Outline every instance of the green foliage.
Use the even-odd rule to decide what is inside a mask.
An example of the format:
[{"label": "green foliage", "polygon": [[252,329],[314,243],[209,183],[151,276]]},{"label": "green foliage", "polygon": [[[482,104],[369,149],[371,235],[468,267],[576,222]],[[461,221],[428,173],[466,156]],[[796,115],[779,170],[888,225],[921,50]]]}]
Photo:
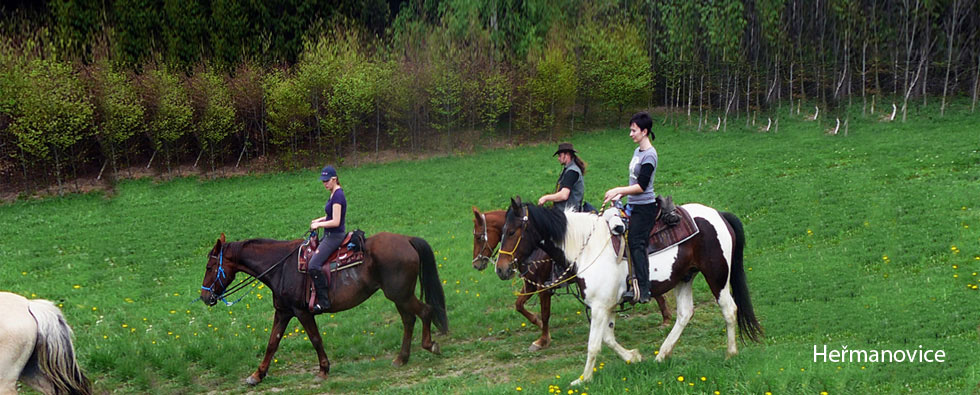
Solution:
[{"label": "green foliage", "polygon": [[212,23],[209,6],[203,1],[194,0],[190,1],[182,0],[163,0],[163,9],[166,16],[164,26],[163,38],[166,46],[167,59],[170,65],[182,70],[188,69],[203,56],[210,54],[202,50],[210,47],[208,30]]},{"label": "green foliage", "polygon": [[144,80],[145,85],[142,99],[147,115],[147,134],[156,149],[160,149],[164,143],[173,143],[191,131],[193,111],[186,89],[176,75],[164,68],[149,71]]},{"label": "green foliage", "polygon": [[266,99],[266,110],[268,114],[267,124],[271,134],[271,142],[276,145],[290,144],[292,149],[296,148],[295,144],[299,134],[307,130],[306,126],[313,115],[312,110],[305,91],[295,79],[280,71],[275,71],[266,75],[263,83]]},{"label": "green foliage", "polygon": [[577,85],[576,72],[574,60],[565,49],[558,45],[551,45],[541,53],[537,59],[531,61],[534,73],[527,79],[525,88],[528,96],[528,111],[530,111],[530,122],[527,126],[529,130],[540,132],[558,127],[558,123],[565,115],[569,114],[576,98]]},{"label": "green foliage", "polygon": [[159,16],[163,14],[161,0],[116,0],[113,2],[112,13],[114,24],[113,49],[117,59],[122,63],[131,67],[140,66],[154,50],[161,51],[161,49],[153,46],[163,42],[161,34],[164,22]]},{"label": "green foliage", "polygon": [[588,25],[580,27],[579,39],[583,54],[580,67],[583,87],[586,92],[617,111],[621,115],[627,105],[643,102],[649,95],[649,87],[653,77],[650,70],[651,61],[640,40],[640,35],[636,28],[631,26],[601,27]]},{"label": "green foliage", "polygon": [[115,70],[105,64],[100,64],[95,69],[92,81],[92,95],[96,117],[96,135],[107,144],[116,146],[124,143],[143,127],[144,111],[135,88],[123,73]]},{"label": "green foliage", "polygon": [[451,132],[457,124],[461,112],[462,92],[462,82],[459,74],[454,72],[447,60],[440,60],[431,67],[431,84],[428,88],[429,103],[432,109],[432,119],[431,126],[438,131],[446,131],[451,137]]},{"label": "green foliage", "polygon": [[219,142],[232,133],[236,127],[235,120],[235,114],[230,92],[225,80],[210,70],[208,71],[199,72],[191,79],[190,83],[193,94],[191,100],[194,110],[194,130],[202,149],[212,148]]},{"label": "green foliage", "polygon": [[6,106],[13,120],[8,129],[16,138],[17,146],[28,154],[41,159],[50,159],[52,149],[65,151],[92,131],[93,107],[88,101],[82,84],[68,64],[59,61],[37,59],[29,62],[19,76],[15,75],[10,76],[7,83],[12,87],[13,103],[8,98]]},{"label": "green foliage", "polygon": [[701,13],[701,23],[707,31],[708,44],[709,52],[722,62],[736,62],[742,60],[739,52],[742,34],[746,25],[746,21],[744,17],[744,7],[741,0],[722,0],[710,4],[706,3],[702,4]]},{"label": "green foliage", "polygon": [[54,34],[56,46],[60,49],[59,54],[62,58],[69,59],[80,58],[90,60],[93,36],[103,28],[101,18],[104,11],[99,5],[103,2],[91,1],[76,1],[48,0],[48,4],[54,20]]},{"label": "green foliage", "polygon": [[487,130],[492,131],[499,121],[499,117],[509,111],[512,105],[510,91],[512,86],[507,76],[502,70],[488,70],[482,74],[481,79],[480,91],[477,96],[478,100],[478,109],[480,124]]}]

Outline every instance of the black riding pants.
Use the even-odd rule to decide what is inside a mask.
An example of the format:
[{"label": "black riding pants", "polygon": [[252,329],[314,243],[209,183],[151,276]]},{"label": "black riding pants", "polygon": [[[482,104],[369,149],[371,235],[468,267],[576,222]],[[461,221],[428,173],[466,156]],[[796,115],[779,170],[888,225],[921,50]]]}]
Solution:
[{"label": "black riding pants", "polygon": [[632,205],[632,211],[630,219],[627,241],[634,270],[639,286],[643,290],[649,290],[649,266],[648,257],[646,250],[649,243],[650,232],[655,222],[657,211],[657,203],[653,203],[638,205]]},{"label": "black riding pants", "polygon": [[329,257],[341,244],[346,236],[345,232],[328,232],[320,242],[316,252],[310,260],[309,269],[318,273]]}]

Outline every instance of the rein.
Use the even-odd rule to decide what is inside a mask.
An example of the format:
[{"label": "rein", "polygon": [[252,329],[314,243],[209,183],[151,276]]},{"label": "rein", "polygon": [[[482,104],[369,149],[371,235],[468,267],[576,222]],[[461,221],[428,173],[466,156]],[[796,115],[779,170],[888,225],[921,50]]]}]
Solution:
[{"label": "rein", "polygon": [[[225,306],[231,306],[237,303],[243,299],[245,294],[233,302],[228,302],[226,298],[240,291],[264,276],[272,270],[284,262],[287,258],[293,254],[293,251],[290,252],[267,269],[258,275],[242,281],[229,288],[226,288],[216,297],[227,305]],[[223,258],[225,246],[223,244],[218,257],[219,261],[218,274],[210,286],[206,287],[202,286],[202,290],[206,290],[214,293],[213,288],[216,282],[224,288],[223,280],[226,276],[223,266]]]},{"label": "rein", "polygon": [[[528,279],[523,273],[521,276],[522,280],[526,281],[538,287],[538,290],[527,293],[522,293],[516,290],[513,295],[520,296],[528,296],[537,294],[554,288],[579,276],[578,272],[566,278],[565,277],[584,252],[594,232],[597,221],[594,221],[593,227],[582,246],[575,260],[567,266],[564,272],[556,278],[561,280],[548,285],[540,284]],[[593,265],[598,259],[601,254],[597,254],[590,264],[582,269],[583,272]],[[527,217],[526,215],[522,224],[522,232],[518,240],[519,245],[520,239],[523,235],[523,228],[526,228]],[[547,260],[540,260],[531,263],[539,263]],[[510,255],[516,260],[513,256],[513,250]],[[515,252],[517,247],[515,246]]]}]

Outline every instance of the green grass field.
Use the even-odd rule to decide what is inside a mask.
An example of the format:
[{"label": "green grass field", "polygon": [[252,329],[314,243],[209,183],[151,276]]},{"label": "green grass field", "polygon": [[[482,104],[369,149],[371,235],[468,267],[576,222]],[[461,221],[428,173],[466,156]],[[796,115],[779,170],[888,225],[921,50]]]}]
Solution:
[{"label": "green grass field", "polygon": [[[513,195],[536,199],[551,189],[560,169],[552,154],[555,144],[488,150],[464,156],[338,169],[350,204],[347,226],[422,236],[434,247],[446,294],[451,333],[436,337],[444,354],[432,355],[419,347],[420,329],[417,324],[411,361],[401,369],[389,366],[400,343],[401,324],[394,306],[380,294],[353,310],[317,318],[332,365],[330,380],[315,384],[316,357],[299,324],[294,319],[265,381],[253,389],[241,383],[256,367],[267,343],[273,312],[269,289],[256,285],[238,305],[207,307],[191,300],[199,295],[207,253],[221,231],[231,240],[262,237],[282,239],[300,238],[311,218],[321,215],[326,195],[313,170],[212,180],[189,178],[160,183],[149,180],[123,181],[112,199],[97,193],[0,205],[0,289],[59,302],[73,328],[80,361],[98,392],[196,393],[209,392],[368,393],[686,393],[976,393],[980,388],[980,290],[980,115],[963,113],[939,119],[931,108],[922,110],[907,123],[879,123],[852,116],[848,136],[824,136],[824,125],[782,117],[778,134],[762,134],[736,128],[745,121],[732,121],[728,132],[701,133],[657,125],[655,145],[661,157],[655,187],[679,203],[698,202],[737,214],[745,224],[748,283],[757,316],[767,332],[763,343],[739,345],[740,355],[725,361],[724,321],[702,278],[695,279],[695,314],[670,360],[659,365],[652,358],[666,335],[654,306],[643,305],[617,320],[618,341],[628,348],[639,348],[645,360],[629,366],[604,347],[593,381],[582,387],[567,386],[582,372],[588,331],[584,308],[570,295],[553,301],[553,347],[534,353],[525,351],[539,332],[512,310],[517,281],[500,281],[493,272],[472,270],[472,207],[502,209]],[[626,183],[626,167],[633,145],[624,129],[579,134],[570,138],[588,165],[586,199],[596,204],[607,188]],[[945,350],[946,362],[814,362],[813,348],[842,350]]]}]

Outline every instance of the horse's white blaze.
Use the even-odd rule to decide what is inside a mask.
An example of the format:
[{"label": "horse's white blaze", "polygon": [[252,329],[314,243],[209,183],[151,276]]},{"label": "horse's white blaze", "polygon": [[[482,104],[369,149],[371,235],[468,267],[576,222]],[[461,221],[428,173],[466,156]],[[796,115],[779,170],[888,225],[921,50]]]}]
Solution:
[{"label": "horse's white blaze", "polygon": [[672,272],[673,265],[677,258],[679,253],[679,246],[674,246],[667,249],[648,256],[649,266],[649,277],[650,281],[663,282],[670,279]]}]

